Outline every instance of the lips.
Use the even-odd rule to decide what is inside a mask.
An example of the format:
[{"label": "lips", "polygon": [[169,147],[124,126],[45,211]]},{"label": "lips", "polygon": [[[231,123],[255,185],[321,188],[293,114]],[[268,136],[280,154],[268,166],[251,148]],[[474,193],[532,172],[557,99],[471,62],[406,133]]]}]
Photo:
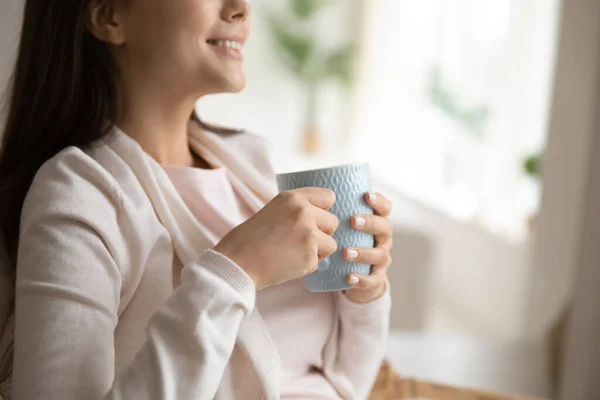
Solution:
[{"label": "lips", "polygon": [[221,39],[212,39],[207,41],[207,43],[213,46],[220,47],[224,47],[229,49],[233,49],[238,51],[242,51],[243,45],[240,41],[235,40]]},{"label": "lips", "polygon": [[210,39],[206,41],[209,46],[214,50],[217,55],[239,61],[243,61],[244,58],[242,53],[243,45],[243,41],[237,38],[218,38],[216,39]]}]

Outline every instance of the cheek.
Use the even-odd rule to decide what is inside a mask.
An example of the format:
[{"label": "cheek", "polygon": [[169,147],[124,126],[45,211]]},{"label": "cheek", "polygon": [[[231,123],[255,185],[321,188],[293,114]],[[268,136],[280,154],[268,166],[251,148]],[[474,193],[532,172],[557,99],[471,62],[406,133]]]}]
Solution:
[{"label": "cheek", "polygon": [[177,52],[177,57],[184,63],[187,68],[192,68],[196,69],[203,66],[211,59],[212,51],[210,47],[206,42],[210,37],[211,33],[211,22],[208,16],[206,8],[197,5],[188,9],[188,13],[179,19],[178,27],[176,32],[172,32],[172,50]]},{"label": "cheek", "polygon": [[129,56],[132,57],[134,62],[154,62],[157,58],[161,58],[161,54],[169,47],[169,30],[167,21],[158,19],[153,13],[143,10],[133,19],[128,21],[127,32],[127,51]]},{"label": "cheek", "polygon": [[150,5],[140,6],[130,12],[136,17],[129,20],[128,35],[129,52],[138,55],[149,61],[163,64],[167,63],[174,64],[186,62],[185,58],[197,52],[201,46],[202,38],[206,31],[203,10],[198,0],[153,0]]}]

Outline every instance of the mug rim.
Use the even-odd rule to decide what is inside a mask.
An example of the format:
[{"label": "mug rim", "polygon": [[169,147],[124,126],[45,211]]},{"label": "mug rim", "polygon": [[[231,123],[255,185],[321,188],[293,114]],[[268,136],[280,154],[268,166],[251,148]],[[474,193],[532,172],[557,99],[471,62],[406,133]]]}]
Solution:
[{"label": "mug rim", "polygon": [[287,176],[300,174],[305,173],[313,173],[325,171],[342,169],[350,167],[370,167],[370,162],[364,162],[362,163],[352,163],[344,164],[328,167],[313,169],[293,172],[279,173],[275,175],[278,177],[283,177]]}]

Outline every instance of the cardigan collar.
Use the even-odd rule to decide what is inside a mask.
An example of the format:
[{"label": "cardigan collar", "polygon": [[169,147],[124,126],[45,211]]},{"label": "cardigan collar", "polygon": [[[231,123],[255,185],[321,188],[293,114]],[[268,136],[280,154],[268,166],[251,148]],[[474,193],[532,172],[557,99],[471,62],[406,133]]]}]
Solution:
[{"label": "cardigan collar", "polygon": [[[139,144],[115,126],[113,139],[107,143],[130,167],[149,198],[161,223],[169,233],[177,256],[184,265],[195,262],[206,249],[212,248],[214,244],[206,233],[206,227],[196,219],[176,190],[163,168],[141,148]],[[204,131],[192,119],[188,135],[191,148],[203,156],[213,165],[226,167],[232,184],[255,213],[261,209],[275,194],[274,184],[262,176],[242,152],[227,144],[224,139],[215,133]],[[265,391],[266,399],[279,399],[279,377],[280,365],[279,356],[265,324],[255,308],[252,313],[242,321],[238,334],[238,343],[253,365]]]}]

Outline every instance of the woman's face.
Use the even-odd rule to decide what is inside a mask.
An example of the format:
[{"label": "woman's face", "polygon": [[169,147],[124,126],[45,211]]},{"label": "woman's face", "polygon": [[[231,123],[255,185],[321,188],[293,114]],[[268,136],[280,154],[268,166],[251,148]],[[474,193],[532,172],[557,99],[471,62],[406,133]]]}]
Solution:
[{"label": "woman's face", "polygon": [[245,85],[242,50],[250,31],[250,7],[246,0],[126,0],[120,12],[123,25],[123,43],[116,52],[126,76],[134,74],[163,83],[171,90],[183,91],[195,95],[241,91]]}]

